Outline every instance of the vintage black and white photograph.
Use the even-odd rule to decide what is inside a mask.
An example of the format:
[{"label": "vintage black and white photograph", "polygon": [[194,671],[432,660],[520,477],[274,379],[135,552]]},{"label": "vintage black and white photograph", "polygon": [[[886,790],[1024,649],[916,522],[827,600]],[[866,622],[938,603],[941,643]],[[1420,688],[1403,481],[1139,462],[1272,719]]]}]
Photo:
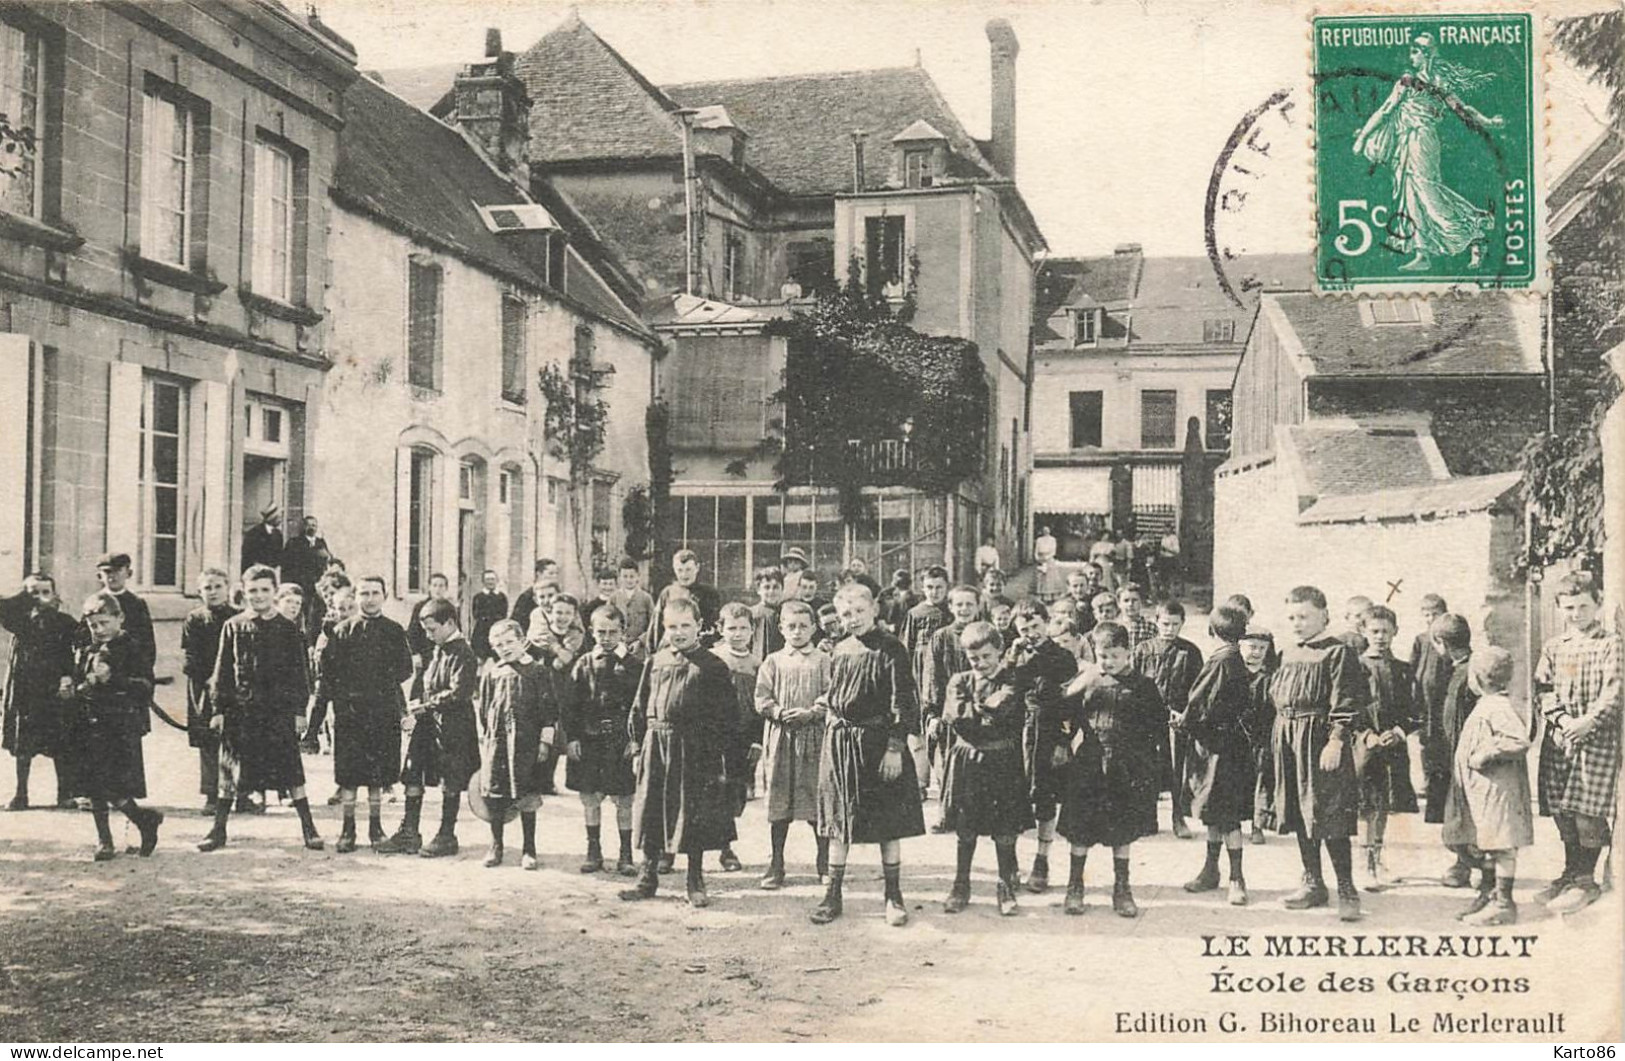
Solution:
[{"label": "vintage black and white photograph", "polygon": [[1617,862],[1625,708],[1625,11],[1616,0],[1264,0],[441,0],[0,0],[0,1042],[62,1045],[240,1043],[1600,1043],[1625,1036],[1625,914]]}]

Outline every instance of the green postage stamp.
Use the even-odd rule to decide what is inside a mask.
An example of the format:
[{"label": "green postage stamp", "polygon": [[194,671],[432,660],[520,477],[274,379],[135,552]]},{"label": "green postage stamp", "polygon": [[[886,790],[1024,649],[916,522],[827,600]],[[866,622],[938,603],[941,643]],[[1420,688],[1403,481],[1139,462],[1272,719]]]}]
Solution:
[{"label": "green postage stamp", "polygon": [[1319,291],[1399,292],[1536,288],[1545,277],[1543,174],[1544,137],[1538,19],[1525,11],[1489,14],[1316,15],[1313,20],[1316,275]]}]

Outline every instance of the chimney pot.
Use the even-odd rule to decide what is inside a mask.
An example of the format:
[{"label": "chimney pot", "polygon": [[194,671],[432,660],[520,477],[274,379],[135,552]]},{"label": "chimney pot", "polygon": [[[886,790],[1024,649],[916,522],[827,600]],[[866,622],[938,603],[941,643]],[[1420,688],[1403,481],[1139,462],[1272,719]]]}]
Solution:
[{"label": "chimney pot", "polygon": [[487,59],[500,57],[502,50],[501,32],[499,28],[487,28],[485,35],[485,49],[484,54]]}]

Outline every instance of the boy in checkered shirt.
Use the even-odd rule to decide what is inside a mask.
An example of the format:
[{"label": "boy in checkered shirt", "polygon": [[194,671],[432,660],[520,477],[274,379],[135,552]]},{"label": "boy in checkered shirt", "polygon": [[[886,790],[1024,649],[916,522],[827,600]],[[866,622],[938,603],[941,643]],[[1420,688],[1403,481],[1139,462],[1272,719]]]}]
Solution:
[{"label": "boy in checkered shirt", "polygon": [[1535,672],[1541,713],[1546,723],[1539,757],[1539,799],[1541,815],[1553,816],[1566,851],[1563,873],[1534,898],[1557,913],[1573,913],[1594,903],[1602,891],[1593,876],[1603,848],[1609,847],[1621,762],[1622,645],[1620,635],[1607,631],[1598,620],[1599,600],[1598,584],[1589,572],[1566,575],[1557,584],[1556,599],[1565,621],[1565,631],[1545,644]]}]

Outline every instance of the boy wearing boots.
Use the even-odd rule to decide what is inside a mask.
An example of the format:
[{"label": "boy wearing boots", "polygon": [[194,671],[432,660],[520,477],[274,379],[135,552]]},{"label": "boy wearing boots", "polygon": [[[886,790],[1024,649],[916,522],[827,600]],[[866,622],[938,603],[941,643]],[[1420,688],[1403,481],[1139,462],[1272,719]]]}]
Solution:
[{"label": "boy wearing boots", "polygon": [[1065,766],[1057,831],[1070,843],[1071,863],[1064,912],[1072,916],[1085,913],[1084,878],[1088,849],[1096,844],[1111,847],[1114,867],[1113,912],[1128,919],[1139,916],[1130,883],[1131,844],[1157,832],[1157,799],[1161,773],[1159,756],[1160,733],[1167,728],[1168,713],[1153,683],[1134,671],[1128,631],[1116,621],[1101,621],[1089,635],[1099,667],[1084,668],[1064,691],[1063,713],[1073,735],[1069,745],[1056,749],[1054,763]]},{"label": "boy wearing boots", "polygon": [[239,613],[231,604],[229,576],[219,568],[208,568],[200,575],[198,584],[202,604],[187,615],[182,624],[180,639],[187,689],[188,743],[198,751],[200,774],[200,792],[205,798],[203,813],[208,817],[214,815],[219,784],[219,735],[208,725],[213,712],[209,704],[209,684],[215,668],[223,628],[226,621]]},{"label": "boy wearing boots", "polygon": [[876,625],[873,595],[860,583],[848,583],[838,592],[836,604],[847,635],[831,653],[830,685],[821,702],[828,718],[818,784],[818,832],[830,842],[830,876],[824,899],[809,915],[814,924],[827,924],[842,916],[844,875],[851,844],[879,844],[885,885],[885,919],[894,928],[908,923],[907,908],[900,889],[901,839],[925,834],[913,748],[919,741],[919,709],[908,656],[901,643]]},{"label": "boy wearing boots", "polygon": [[632,802],[636,787],[632,763],[627,754],[626,729],[628,714],[635,697],[643,662],[624,638],[624,615],[614,603],[597,608],[591,618],[593,648],[576,661],[571,678],[573,690],[563,706],[567,747],[566,786],[578,793],[583,809],[588,851],[580,869],[584,874],[601,872],[604,863],[601,841],[602,804],[606,796],[614,803],[619,842],[616,872],[622,876],[635,876],[632,837]]},{"label": "boy wearing boots", "polygon": [[[457,854],[456,821],[463,794],[480,762],[473,702],[478,686],[480,662],[471,645],[461,632],[456,606],[447,599],[432,599],[419,612],[419,625],[429,646],[421,675],[421,698],[408,705],[412,720],[402,777],[405,790],[404,817],[396,833],[376,848],[380,854],[419,854],[427,858]],[[420,820],[425,787],[442,788],[441,824],[427,847],[421,841]]]},{"label": "boy wearing boots", "polygon": [[620,893],[621,900],[636,901],[654,898],[658,887],[658,865],[663,855],[681,852],[687,856],[687,900],[692,908],[709,906],[702,866],[704,851],[724,849],[737,838],[726,779],[741,767],[737,695],[726,663],[701,644],[702,607],[690,596],[666,596],[659,620],[663,634],[657,650],[645,665],[628,720],[629,751],[637,765],[637,785],[633,810],[635,843],[643,855],[635,886]]},{"label": "boy wearing boots", "polygon": [[[729,778],[729,792],[736,819],[742,815],[747,802],[755,798],[755,769],[762,756],[762,721],[756,713],[754,703],[756,682],[762,659],[751,648],[755,628],[750,609],[736,601],[721,606],[719,617],[721,640],[711,649],[728,667],[738,703],[738,733],[743,755],[742,771]],[[724,872],[738,872],[744,867],[730,845],[724,846],[720,854],[720,862]]]},{"label": "boy wearing boots", "polygon": [[44,573],[35,573],[25,577],[20,593],[0,600],[0,625],[12,638],[4,688],[0,695],[0,746],[15,759],[16,792],[6,809],[17,812],[29,809],[29,781],[33,757],[47,755],[55,760],[58,788],[57,805],[72,807],[71,756],[64,739],[64,706],[73,697],[74,644],[78,627],[73,618],[61,611],[54,579]]},{"label": "boy wearing boots", "polygon": [[1491,646],[1475,654],[1470,663],[1470,682],[1479,698],[1457,741],[1453,773],[1466,807],[1472,847],[1493,867],[1494,896],[1482,892],[1459,917],[1470,925],[1491,926],[1514,924],[1518,917],[1513,895],[1517,850],[1533,844],[1527,757],[1531,745],[1529,721],[1518,712],[1506,692],[1513,675],[1513,659],[1507,651]]},{"label": "boy wearing boots", "polygon": [[1368,691],[1364,672],[1354,651],[1341,639],[1328,632],[1329,618],[1325,596],[1316,586],[1298,586],[1286,595],[1287,617],[1294,638],[1281,652],[1280,664],[1269,682],[1269,697],[1276,714],[1272,740],[1275,775],[1276,826],[1279,832],[1296,834],[1303,868],[1303,885],[1283,900],[1287,909],[1299,910],[1326,906],[1329,902],[1321,861],[1322,845],[1329,853],[1337,880],[1338,917],[1351,922],[1361,918],[1359,894],[1352,875],[1352,842],[1358,820],[1358,783],[1351,746],[1363,726]]},{"label": "boy wearing boots", "polygon": [[337,623],[324,646],[320,664],[321,698],[332,704],[334,739],[334,772],[343,812],[342,831],[334,851],[352,853],[357,847],[355,815],[357,788],[368,786],[369,842],[375,847],[387,839],[380,819],[383,790],[399,781],[402,737],[401,720],[406,712],[401,685],[415,674],[404,628],[382,614],[387,591],[381,576],[362,577],[355,589],[359,613]]},{"label": "boy wearing boots", "polygon": [[1598,620],[1599,590],[1593,575],[1579,572],[1560,579],[1556,596],[1565,621],[1565,631],[1546,643],[1535,672],[1542,714],[1546,722],[1539,763],[1540,813],[1554,817],[1566,853],[1563,874],[1535,898],[1557,913],[1573,913],[1594,903],[1602,892],[1593,875],[1602,852],[1609,847],[1621,765],[1622,657],[1620,634],[1608,632]]},{"label": "boy wearing boots", "polygon": [[1410,779],[1410,760],[1406,736],[1417,729],[1417,716],[1411,696],[1413,680],[1409,665],[1395,658],[1390,648],[1397,633],[1397,618],[1391,609],[1381,605],[1370,605],[1363,614],[1361,632],[1367,645],[1359,660],[1366,673],[1370,696],[1366,706],[1367,728],[1354,749],[1360,781],[1360,831],[1367,891],[1380,891],[1389,884],[1382,851],[1389,814],[1415,814],[1419,808]]},{"label": "boy wearing boots", "polygon": [[1037,848],[1026,888],[1035,895],[1047,891],[1049,878],[1048,852],[1054,838],[1058,804],[1057,777],[1053,762],[1055,749],[1063,744],[1065,738],[1061,721],[1061,693],[1078,671],[1075,653],[1052,639],[1046,608],[1038,601],[1020,601],[1013,608],[1013,619],[1019,639],[1009,648],[1005,661],[1021,691],[1025,709],[1022,741],[1024,770],[1037,829]]},{"label": "boy wearing boots", "polygon": [[311,816],[299,750],[296,717],[308,702],[310,691],[308,646],[302,629],[275,609],[277,578],[272,568],[256,564],[244,571],[241,582],[246,610],[226,620],[220,629],[218,654],[209,681],[208,724],[219,739],[218,793],[212,830],[197,846],[203,852],[216,850],[227,843],[227,824],[235,796],[242,792],[286,790],[299,815],[305,848],[320,851],[323,846]]},{"label": "boy wearing boots", "polygon": [[1442,842],[1454,854],[1454,861],[1440,880],[1445,887],[1465,888],[1471,885],[1471,870],[1481,868],[1480,891],[1488,895],[1493,889],[1493,866],[1475,856],[1469,841],[1459,838],[1470,831],[1470,825],[1464,825],[1465,805],[1451,770],[1460,733],[1478,699],[1469,680],[1469,664],[1472,653],[1470,625],[1461,615],[1448,614],[1435,621],[1432,632],[1436,648],[1451,664],[1451,676],[1442,699],[1439,724],[1425,747],[1430,754],[1443,756],[1447,771],[1440,813]]},{"label": "boy wearing boots", "polygon": [[1206,858],[1200,873],[1183,887],[1193,894],[1219,889],[1219,853],[1223,847],[1229,860],[1228,903],[1238,907],[1248,903],[1243,867],[1241,821],[1252,816],[1255,781],[1251,748],[1245,726],[1252,704],[1252,681],[1238,644],[1247,631],[1247,614],[1238,608],[1221,605],[1211,614],[1210,633],[1221,643],[1199,673],[1183,709],[1174,708],[1176,727],[1189,742],[1190,755],[1186,780],[1191,794],[1191,810],[1207,828]]},{"label": "boy wearing boots", "polygon": [[[949,682],[954,675],[971,669],[962,641],[963,631],[980,616],[981,600],[975,588],[968,585],[957,585],[948,593],[948,605],[952,618],[950,624],[934,632],[929,639],[924,667],[920,669],[925,679],[918,689],[921,712],[925,726],[924,730],[927,759],[941,789],[943,764],[952,736],[943,729],[943,709]],[[940,818],[932,824],[932,832],[947,831]]]},{"label": "boy wearing boots", "polygon": [[[1171,716],[1185,711],[1193,685],[1203,666],[1202,654],[1194,644],[1180,636],[1185,620],[1185,610],[1178,601],[1168,600],[1160,604],[1156,612],[1154,637],[1134,644],[1135,671],[1153,681]],[[1186,767],[1189,754],[1189,737],[1171,724],[1161,745],[1165,763],[1164,786],[1171,796],[1172,832],[1177,839],[1189,839],[1191,835],[1186,819],[1190,812],[1190,794],[1186,784]]]},{"label": "boy wearing boots", "polygon": [[769,866],[759,885],[765,890],[782,889],[785,877],[785,846],[792,821],[803,821],[815,827],[817,851],[816,870],[822,884],[828,873],[828,840],[816,833],[818,772],[825,727],[825,712],[818,702],[828,688],[831,658],[813,645],[814,617],[811,608],[802,601],[790,601],[779,607],[779,621],[785,646],[766,658],[758,672],[754,697],[755,709],[764,721],[764,736],[767,816],[770,826],[772,852]]},{"label": "boy wearing boots", "polygon": [[522,828],[522,870],[535,871],[538,867],[535,839],[538,812],[542,804],[544,784],[550,771],[560,714],[556,682],[547,665],[531,658],[523,630],[511,619],[494,625],[490,638],[497,660],[481,677],[475,703],[480,758],[479,793],[488,805],[492,844],[483,864],[487,868],[497,868],[504,861],[504,827],[510,806],[517,806]]},{"label": "boy wearing boots", "polygon": [[119,809],[140,831],[139,853],[143,858],[152,855],[164,815],[157,810],[140,807],[135,800],[146,796],[142,743],[152,691],[150,656],[123,631],[123,612],[117,595],[105,589],[87,598],[81,616],[88,638],[74,650],[75,717],[70,725],[70,739],[77,766],[75,777],[82,796],[89,798],[99,841],[92,858],[99,863],[115,857],[109,821],[109,807]]},{"label": "boy wearing boots", "polygon": [[1028,711],[1013,668],[1003,665],[1003,639],[991,623],[976,620],[965,628],[960,637],[970,669],[955,674],[948,682],[942,718],[949,736],[941,801],[945,828],[958,836],[956,876],[944,904],[944,913],[960,913],[970,900],[970,873],[979,836],[992,836],[998,860],[997,908],[1002,917],[1018,913],[1016,893],[1019,883],[1015,840],[1033,824],[1031,797],[1023,765],[1023,735]]}]

